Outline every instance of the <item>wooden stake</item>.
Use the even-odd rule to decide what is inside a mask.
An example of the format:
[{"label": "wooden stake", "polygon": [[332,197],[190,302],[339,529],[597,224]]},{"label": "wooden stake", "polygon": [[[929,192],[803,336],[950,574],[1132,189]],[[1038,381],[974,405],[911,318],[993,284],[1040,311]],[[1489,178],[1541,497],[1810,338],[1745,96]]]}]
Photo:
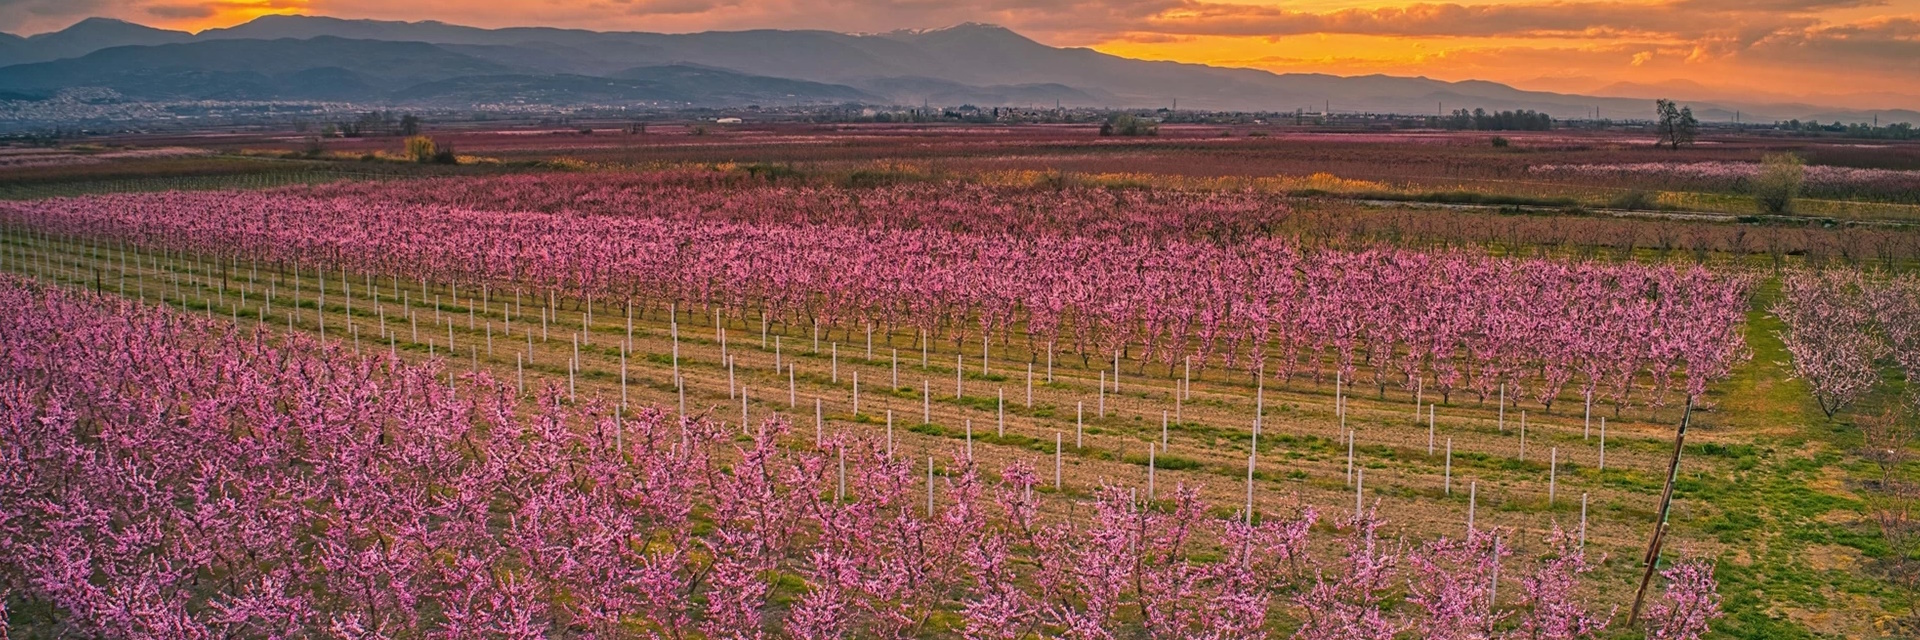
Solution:
[{"label": "wooden stake", "polygon": [[1638,620],[1647,590],[1655,571],[1664,541],[1674,486],[1677,479],[1678,468],[1684,443],[1684,438],[1690,424],[1690,418],[1694,399],[1689,397],[1683,414],[1683,418],[1676,432],[1669,468],[1659,507],[1658,514],[1643,561],[1646,565],[1628,621],[1630,626]]}]

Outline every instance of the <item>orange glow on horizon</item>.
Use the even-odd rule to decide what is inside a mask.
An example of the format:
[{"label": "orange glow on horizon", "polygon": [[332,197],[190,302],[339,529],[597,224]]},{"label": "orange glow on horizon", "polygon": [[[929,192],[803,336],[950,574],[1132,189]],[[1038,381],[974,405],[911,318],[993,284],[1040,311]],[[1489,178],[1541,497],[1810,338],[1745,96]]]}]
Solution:
[{"label": "orange glow on horizon", "polygon": [[1677,87],[1691,99],[1713,99],[1738,93],[1756,100],[1818,99],[1824,103],[1858,92],[1862,106],[1920,109],[1919,75],[1906,53],[1920,51],[1920,0],[1771,0],[1761,3],[1726,0],[1291,0],[1109,0],[982,7],[858,0],[206,0],[107,0],[106,15],[155,26],[196,32],[235,25],[268,15],[303,14],[359,19],[444,22],[486,28],[531,26],[675,33],[766,28],[874,32],[903,28],[933,28],[971,21],[1000,24],[1046,45],[1084,47],[1124,57],[1260,69],[1281,73],[1418,76],[1450,81],[1487,80],[1537,90],[1586,94],[1617,86]]},{"label": "orange glow on horizon", "polygon": [[152,21],[152,26],[188,31],[196,33],[210,29],[232,27],[267,15],[297,15],[302,14],[317,15],[311,10],[308,0],[225,0],[204,5],[208,12],[206,16],[193,16]]}]

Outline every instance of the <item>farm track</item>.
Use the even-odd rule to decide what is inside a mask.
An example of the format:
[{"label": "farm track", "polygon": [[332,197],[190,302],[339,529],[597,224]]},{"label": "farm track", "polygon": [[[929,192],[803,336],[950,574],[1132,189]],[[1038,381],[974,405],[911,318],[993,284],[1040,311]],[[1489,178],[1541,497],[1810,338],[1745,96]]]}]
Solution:
[{"label": "farm track", "polygon": [[[815,353],[810,336],[770,332],[763,349],[757,318],[724,320],[725,348],[708,314],[680,313],[679,364],[689,409],[737,424],[741,405],[732,389],[745,387],[752,421],[775,412],[792,419],[796,436],[809,433],[813,399],[820,399],[827,430],[884,440],[887,411],[893,411],[896,449],[920,457],[961,451],[970,420],[975,457],[989,473],[1019,459],[1031,462],[1050,487],[1056,434],[1063,443],[1063,493],[1082,496],[1105,481],[1145,489],[1148,443],[1160,440],[1159,414],[1174,411],[1179,380],[1139,373],[1125,362],[1119,394],[1098,391],[1106,366],[1081,367],[1077,358],[1056,360],[1048,383],[1044,362],[1035,368],[1032,407],[1026,401],[1027,349],[994,344],[981,375],[979,353],[956,353],[950,342],[935,341],[923,368],[913,336],[875,333],[871,360],[862,335],[854,345],[823,340]],[[1427,424],[1414,421],[1412,394],[1363,387],[1347,390],[1347,423],[1355,437],[1354,464],[1363,470],[1366,499],[1377,500],[1394,524],[1420,537],[1455,533],[1465,524],[1469,483],[1478,483],[1476,523],[1515,527],[1522,543],[1537,541],[1555,522],[1572,529],[1579,519],[1581,493],[1592,497],[1588,540],[1614,556],[1633,558],[1648,528],[1664,474],[1674,410],[1633,409],[1608,425],[1605,472],[1598,471],[1598,438],[1583,438],[1579,399],[1557,401],[1558,415],[1528,411],[1526,459],[1520,462],[1518,408],[1508,408],[1504,431],[1495,409],[1456,401],[1435,410],[1436,446],[1453,439],[1452,494],[1444,493],[1444,455],[1427,456]],[[234,270],[224,282],[193,258],[127,251],[124,282],[119,249],[7,233],[0,236],[6,270],[227,317],[284,330],[291,309],[294,329],[355,342],[367,350],[390,346],[414,360],[446,354],[449,321],[456,355],[444,361],[453,373],[476,367],[512,382],[522,354],[529,391],[544,383],[569,385],[567,365],[584,315],[562,303],[539,335],[539,306],[515,306],[508,331],[509,300],[488,300],[483,309],[448,286],[375,280],[371,299],[363,276],[352,283],[351,315],[338,278],[327,278],[324,305],[315,294],[322,282],[312,271]],[[1341,514],[1355,502],[1331,386],[1295,380],[1290,386],[1266,388],[1255,499],[1266,511],[1299,502]],[[1182,420],[1170,426],[1154,482],[1162,495],[1176,483],[1201,484],[1206,501],[1230,512],[1245,500],[1247,445],[1256,403],[1253,385],[1208,371],[1191,382],[1192,399],[1177,403]],[[631,403],[675,406],[672,324],[656,309],[635,315],[625,390]],[[620,344],[628,339],[620,308],[598,305],[579,351],[578,397],[621,401]],[[1697,417],[1691,442],[1731,441],[1711,431],[1711,414]],[[1559,449],[1556,501],[1548,507],[1547,456]],[[1085,447],[1075,447],[1075,402],[1085,405]],[[996,390],[1005,392],[1006,436],[997,436]],[[963,397],[953,395],[956,356],[963,366]],[[900,349],[899,387],[892,387],[891,349]],[[1682,500],[1676,512],[1707,512],[1713,507]],[[1718,464],[1709,456],[1689,455],[1688,468]],[[854,374],[860,379],[860,414],[852,412]],[[922,421],[922,389],[931,389],[927,419]],[[793,366],[790,405],[788,376],[773,365]],[[734,359],[731,385],[722,353]],[[420,322],[416,339],[409,314]],[[1097,415],[1104,394],[1107,416]]]}]

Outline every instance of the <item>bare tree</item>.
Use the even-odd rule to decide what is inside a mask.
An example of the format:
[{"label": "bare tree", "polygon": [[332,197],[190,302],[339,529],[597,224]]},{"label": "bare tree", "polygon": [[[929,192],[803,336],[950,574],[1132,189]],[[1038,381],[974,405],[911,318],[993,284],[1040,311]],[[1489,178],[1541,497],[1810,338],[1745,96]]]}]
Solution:
[{"label": "bare tree", "polygon": [[1667,145],[1676,150],[1683,144],[1692,144],[1696,135],[1699,123],[1692,113],[1689,106],[1680,106],[1676,102],[1660,98],[1656,102],[1656,129],[1659,139],[1659,144]]},{"label": "bare tree", "polygon": [[1900,473],[1901,467],[1912,459],[1911,447],[1920,434],[1912,415],[1902,406],[1891,406],[1878,415],[1862,415],[1858,421],[1863,437],[1860,455],[1877,466],[1881,472],[1879,481],[1865,493],[1872,519],[1878,527],[1887,551],[1876,561],[1877,567],[1904,596],[1908,611],[1907,618],[1895,622],[1906,633],[1920,632],[1920,518],[1916,518],[1915,507],[1920,501],[1920,487]]}]

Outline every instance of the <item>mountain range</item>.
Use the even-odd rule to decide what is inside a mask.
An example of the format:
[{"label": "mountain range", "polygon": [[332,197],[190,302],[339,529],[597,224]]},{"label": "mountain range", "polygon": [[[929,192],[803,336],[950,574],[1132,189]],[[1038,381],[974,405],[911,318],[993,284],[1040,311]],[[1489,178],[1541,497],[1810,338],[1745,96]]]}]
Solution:
[{"label": "mountain range", "polygon": [[[355,20],[308,16],[266,16],[232,27],[189,34],[96,17],[57,32],[24,37],[0,33],[0,95],[46,95],[71,87],[104,87],[138,100],[321,100],[402,105],[463,106],[481,104],[663,104],[716,105],[829,103],[1182,108],[1253,111],[1434,113],[1458,108],[1531,109],[1563,118],[1643,119],[1651,110],[1642,87],[1626,87],[1613,97],[1523,90],[1499,83],[1375,75],[1344,77],[1130,59],[1088,49],[1049,47],[1002,27],[971,23],[943,29],[854,34],[809,30],[765,30],[679,34],[612,32],[536,27],[485,29],[440,23]],[[1692,105],[1703,119],[1858,121],[1920,122],[1920,113],[1910,109],[1865,111],[1780,101],[1748,103],[1725,99]]]}]

